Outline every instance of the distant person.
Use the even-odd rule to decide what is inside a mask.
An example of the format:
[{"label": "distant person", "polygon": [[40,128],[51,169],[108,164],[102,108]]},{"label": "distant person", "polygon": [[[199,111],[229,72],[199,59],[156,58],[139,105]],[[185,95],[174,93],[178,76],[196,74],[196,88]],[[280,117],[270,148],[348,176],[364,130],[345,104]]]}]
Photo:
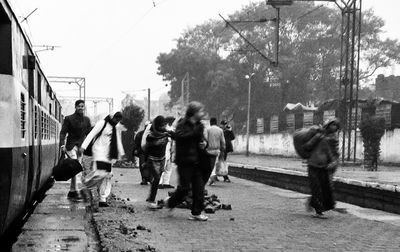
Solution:
[{"label": "distant person", "polygon": [[192,188],[193,201],[191,210],[190,220],[205,221],[209,218],[205,215],[201,214],[204,208],[204,189],[203,172],[204,172],[200,166],[200,152],[205,150],[206,142],[204,139],[204,127],[201,121],[205,115],[204,110],[204,106],[198,102],[192,102],[187,106],[185,117],[179,121],[173,136],[176,142],[176,156],[175,161],[179,178],[179,184],[176,191],[165,202],[166,206],[171,209],[174,208],[182,202]]},{"label": "distant person", "polygon": [[92,203],[99,201],[98,207],[108,207],[107,198],[111,192],[112,163],[114,163],[117,159],[121,159],[124,155],[124,151],[121,139],[121,134],[117,128],[117,124],[122,120],[122,116],[121,112],[116,112],[115,114],[111,114],[98,122],[85,139],[80,150],[82,153],[89,145],[93,141],[92,149],[93,167],[91,172],[85,177],[84,182],[85,189],[90,189],[92,199]]},{"label": "distant person", "polygon": [[139,159],[139,168],[141,175],[141,180],[140,184],[143,185],[147,185],[150,181],[150,173],[146,166],[146,156],[141,146],[143,135],[146,128],[150,123],[148,120],[146,123],[145,121],[144,129],[138,132],[135,137],[134,140],[134,144],[135,154]]},{"label": "distant person", "polygon": [[310,151],[311,154],[307,161],[308,163],[308,175],[310,183],[311,195],[312,195],[306,204],[308,210],[314,209],[316,213],[315,217],[324,218],[323,212],[334,209],[335,205],[335,201],[333,195],[332,177],[337,168],[339,155],[338,145],[339,143],[337,133],[340,129],[340,123],[336,118],[324,123],[323,130],[315,134],[309,141],[304,144],[304,149]]},{"label": "distant person", "polygon": [[[210,185],[214,184],[217,180],[216,169],[216,162],[218,157],[225,152],[226,143],[225,142],[224,132],[221,128],[217,126],[217,118],[210,118],[210,127],[206,129],[205,137],[208,143],[206,150],[208,155],[210,159],[210,165],[206,173],[204,178],[206,184],[210,177]],[[211,173],[211,178],[210,176]]]},{"label": "distant person", "polygon": [[[82,154],[79,153],[79,149],[86,136],[91,130],[91,123],[89,118],[84,115],[85,106],[85,102],[82,100],[77,100],[75,103],[75,113],[65,117],[60,133],[60,147],[62,151],[67,153],[70,158],[74,159],[78,159],[82,165]],[[70,188],[67,197],[71,199],[77,199],[81,198],[77,185],[76,175],[71,179]]]},{"label": "distant person", "polygon": [[[223,154],[223,158],[226,162],[228,154],[229,153],[233,152],[233,147],[232,142],[235,138],[235,135],[233,131],[231,126],[224,120],[222,120],[220,124],[223,130],[226,144],[225,151]],[[223,175],[224,181],[225,182],[231,182],[228,175],[224,176]]]},{"label": "distant person", "polygon": [[166,158],[165,156],[166,152],[166,147],[168,143],[169,139],[169,134],[165,128],[165,118],[162,116],[157,116],[153,121],[152,125],[151,125],[149,134],[146,137],[146,146],[145,151],[147,155],[147,166],[149,170],[152,177],[150,192],[149,196],[146,201],[149,202],[149,208],[154,209],[161,208],[155,201],[159,184],[161,174],[164,170]]},{"label": "distant person", "polygon": [[[175,143],[170,136],[168,139],[168,143],[166,147],[165,162],[165,167],[160,179],[159,185],[159,189],[170,189],[175,187],[170,184],[170,179],[172,172],[173,168],[175,165],[173,161],[174,161],[175,155]],[[168,131],[175,131],[173,124],[176,118],[172,117],[166,117],[166,124],[167,122],[166,129]]]}]

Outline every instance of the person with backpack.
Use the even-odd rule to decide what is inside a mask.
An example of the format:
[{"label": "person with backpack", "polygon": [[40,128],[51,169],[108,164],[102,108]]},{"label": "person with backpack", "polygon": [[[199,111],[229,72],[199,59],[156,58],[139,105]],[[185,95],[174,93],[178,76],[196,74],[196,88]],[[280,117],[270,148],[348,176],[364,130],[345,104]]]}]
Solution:
[{"label": "person with backpack", "polygon": [[147,160],[146,164],[153,178],[151,182],[150,194],[146,201],[149,203],[149,208],[154,209],[163,208],[155,202],[161,175],[165,167],[166,149],[167,143],[168,145],[170,135],[165,128],[165,118],[162,116],[157,116],[153,121],[148,134],[146,137],[146,142],[144,151],[147,155]]},{"label": "person with backpack", "polygon": [[145,125],[143,130],[139,131],[136,135],[134,139],[134,155],[138,157],[139,159],[139,168],[141,176],[141,180],[140,185],[146,185],[151,181],[150,178],[150,173],[147,167],[146,166],[146,156],[141,146],[143,136],[145,129],[150,123],[149,121],[146,121]]},{"label": "person with backpack", "polygon": [[310,184],[311,196],[306,203],[307,210],[315,209],[315,217],[320,218],[326,218],[322,213],[335,208],[335,201],[333,195],[333,174],[336,170],[338,166],[339,153],[337,132],[341,129],[340,122],[336,119],[331,119],[325,123],[321,129],[312,129],[315,133],[304,143],[302,147],[305,152],[307,152],[308,175]]},{"label": "person with backpack", "polygon": [[93,166],[92,170],[84,179],[84,186],[92,202],[92,207],[97,208],[96,200],[99,200],[98,206],[107,208],[108,204],[106,201],[111,192],[112,163],[123,157],[124,151],[121,140],[121,134],[116,125],[122,120],[122,116],[121,112],[117,112],[114,114],[109,114],[104,120],[100,120],[94,127],[82,143],[80,151],[82,153],[91,153],[93,160]]}]

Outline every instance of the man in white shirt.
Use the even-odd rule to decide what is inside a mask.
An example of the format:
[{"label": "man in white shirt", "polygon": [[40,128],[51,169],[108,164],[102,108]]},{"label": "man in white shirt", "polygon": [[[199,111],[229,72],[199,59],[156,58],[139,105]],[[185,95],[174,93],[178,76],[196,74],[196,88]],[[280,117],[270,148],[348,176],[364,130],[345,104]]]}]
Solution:
[{"label": "man in white shirt", "polygon": [[211,185],[217,181],[217,179],[215,167],[216,161],[220,154],[225,151],[225,140],[223,130],[219,127],[217,125],[217,119],[215,118],[211,118],[210,121],[210,127],[206,129],[205,137],[208,144],[206,150],[209,155],[210,161],[210,165],[207,178],[206,176],[205,179],[206,179],[205,184],[211,173],[210,183],[208,184]]},{"label": "man in white shirt", "polygon": [[98,191],[99,195],[99,207],[108,207],[106,200],[111,192],[111,180],[112,174],[111,169],[112,163],[121,158],[124,154],[124,152],[121,140],[121,134],[116,126],[122,119],[122,113],[117,112],[108,116],[103,120],[99,121],[88,135],[82,144],[80,152],[83,152],[92,142],[93,167],[92,172],[87,175],[84,180],[84,186],[92,192],[92,194]]}]

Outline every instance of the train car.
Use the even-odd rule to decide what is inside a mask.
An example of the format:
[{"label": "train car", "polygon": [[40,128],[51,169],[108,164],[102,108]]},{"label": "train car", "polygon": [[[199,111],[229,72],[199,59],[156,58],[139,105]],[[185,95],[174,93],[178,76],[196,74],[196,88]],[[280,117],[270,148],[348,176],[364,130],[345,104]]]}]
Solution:
[{"label": "train car", "polygon": [[20,25],[16,16],[7,0],[0,0],[0,237],[4,234],[16,220],[20,219],[49,180],[51,180],[52,170],[58,158],[58,154],[60,122],[62,118],[60,105],[40,66],[39,62],[30,42]]}]

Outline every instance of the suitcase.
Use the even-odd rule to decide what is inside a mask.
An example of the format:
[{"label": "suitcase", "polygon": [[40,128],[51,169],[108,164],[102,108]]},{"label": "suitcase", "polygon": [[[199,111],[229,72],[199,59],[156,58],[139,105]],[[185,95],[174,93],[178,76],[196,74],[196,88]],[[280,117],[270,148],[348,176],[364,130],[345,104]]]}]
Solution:
[{"label": "suitcase", "polygon": [[53,169],[53,176],[56,181],[66,181],[70,179],[76,175],[83,170],[81,165],[78,160],[74,159],[71,159],[67,154],[68,158],[63,155],[62,154],[57,164]]}]

